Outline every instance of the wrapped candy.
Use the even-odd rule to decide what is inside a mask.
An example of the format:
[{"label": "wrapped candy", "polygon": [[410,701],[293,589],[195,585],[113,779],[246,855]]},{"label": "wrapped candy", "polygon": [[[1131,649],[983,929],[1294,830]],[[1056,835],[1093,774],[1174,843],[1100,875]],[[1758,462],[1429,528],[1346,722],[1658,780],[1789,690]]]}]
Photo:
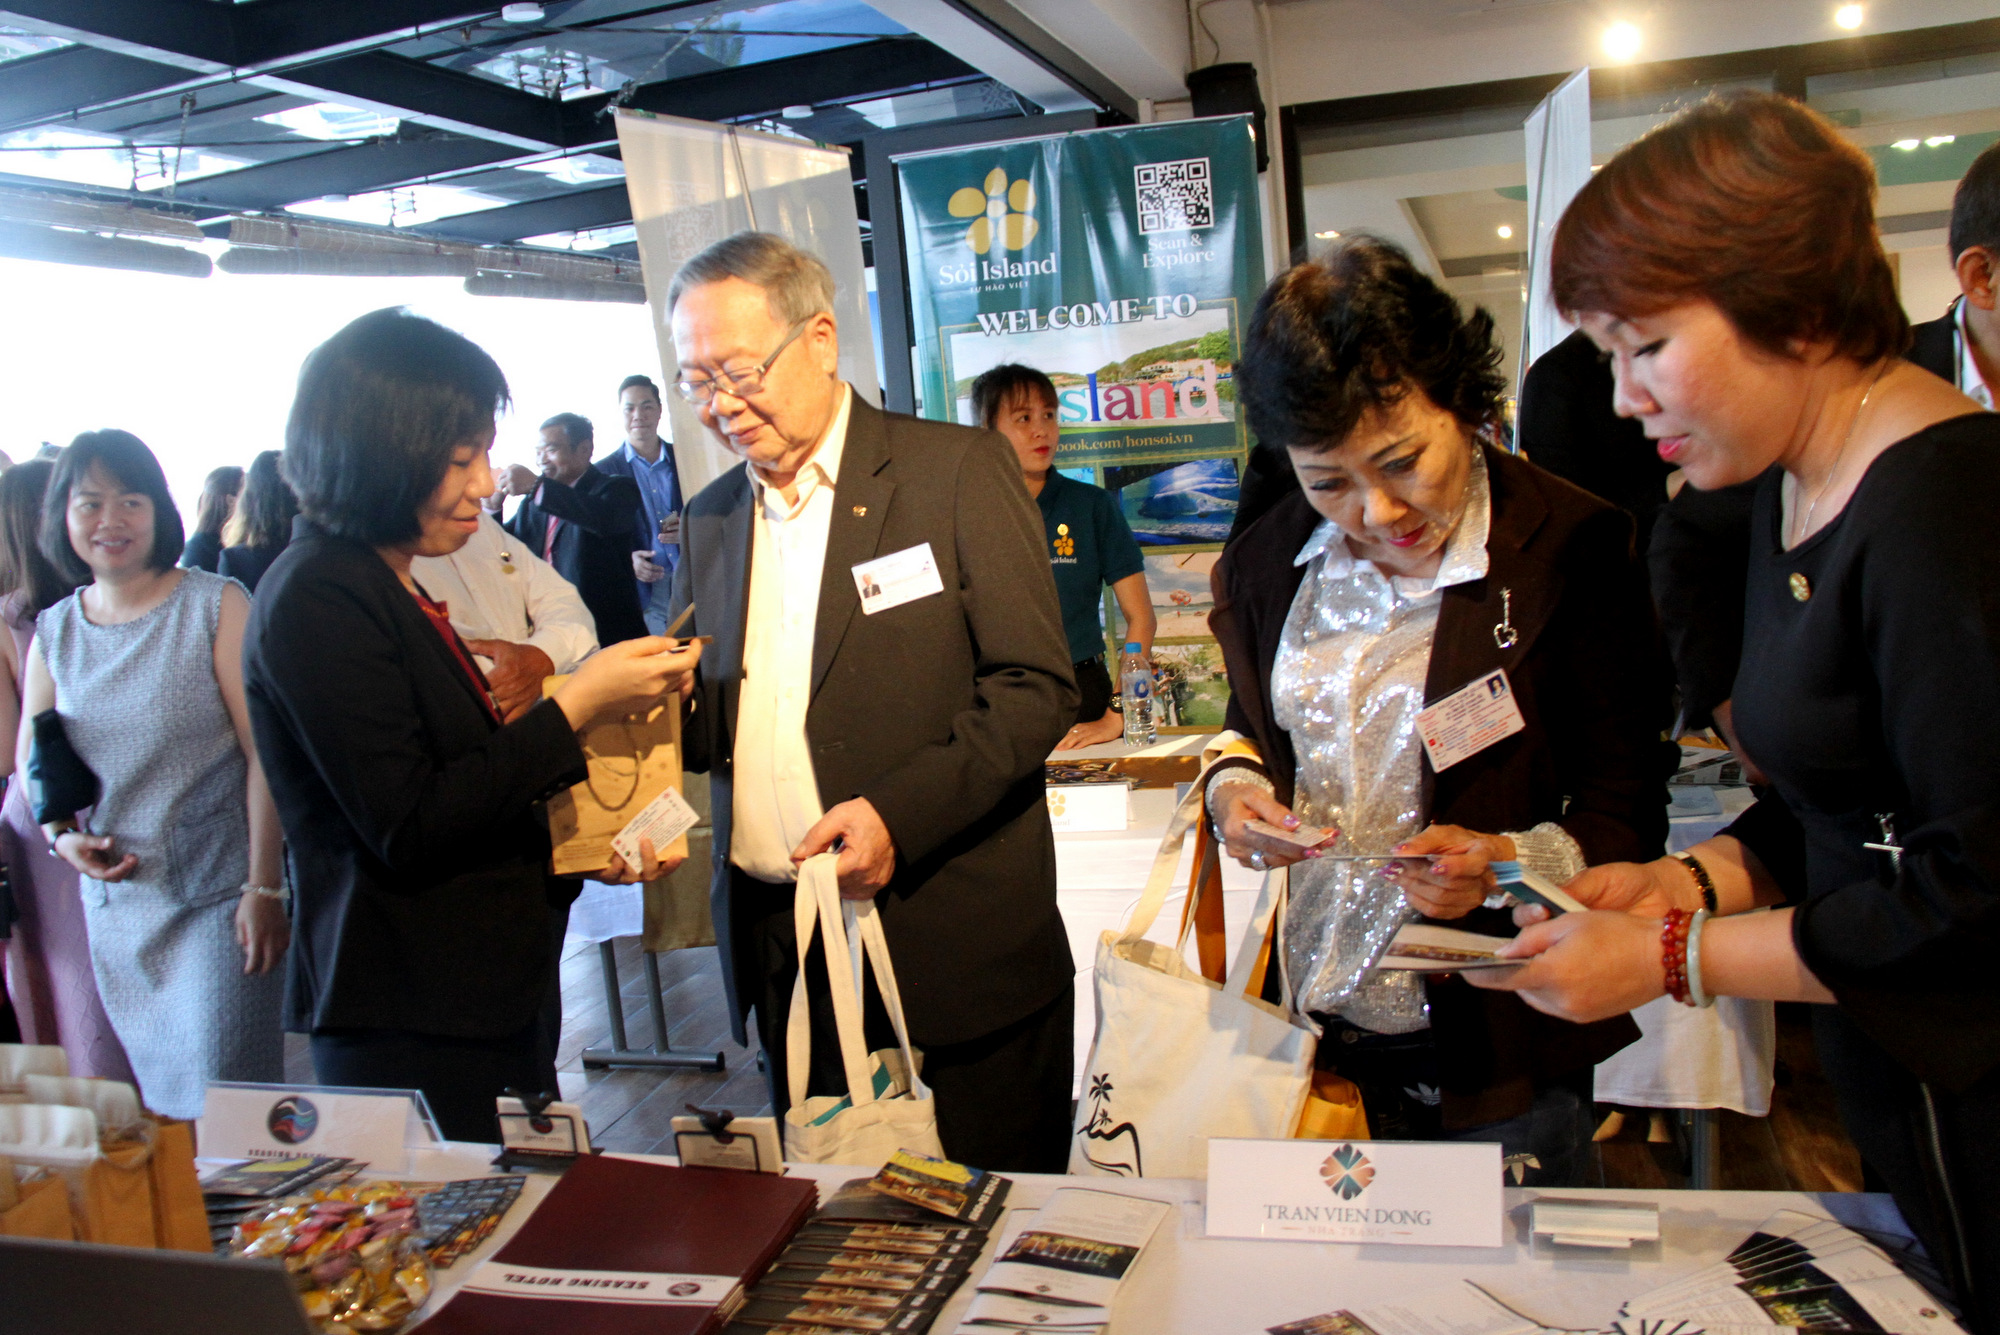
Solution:
[{"label": "wrapped candy", "polygon": [[370,1335],[388,1335],[403,1326],[431,1295],[431,1263],[417,1236],[417,1199],[400,1183],[379,1182],[336,1187],[280,1202],[245,1217],[235,1230],[231,1251],[238,1256],[279,1259],[298,1285],[306,1312],[327,1335],[366,1332]]}]

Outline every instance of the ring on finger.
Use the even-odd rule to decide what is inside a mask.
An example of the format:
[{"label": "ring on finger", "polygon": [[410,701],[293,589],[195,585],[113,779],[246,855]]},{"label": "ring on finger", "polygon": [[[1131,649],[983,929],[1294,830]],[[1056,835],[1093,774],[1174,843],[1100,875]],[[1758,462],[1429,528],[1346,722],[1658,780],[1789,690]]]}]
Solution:
[{"label": "ring on finger", "polygon": [[1268,860],[1262,850],[1252,852],[1249,860],[1252,867],[1260,872],[1269,870]]}]

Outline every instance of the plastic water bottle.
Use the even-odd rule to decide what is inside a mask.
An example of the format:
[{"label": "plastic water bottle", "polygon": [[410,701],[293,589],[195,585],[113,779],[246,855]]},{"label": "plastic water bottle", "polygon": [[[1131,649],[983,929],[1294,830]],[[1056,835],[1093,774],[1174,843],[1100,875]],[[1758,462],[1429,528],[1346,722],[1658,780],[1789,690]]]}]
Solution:
[{"label": "plastic water bottle", "polygon": [[1120,663],[1120,682],[1124,727],[1123,740],[1128,747],[1142,747],[1152,745],[1158,738],[1153,706],[1153,669],[1146,659],[1138,642],[1128,642],[1124,645]]}]

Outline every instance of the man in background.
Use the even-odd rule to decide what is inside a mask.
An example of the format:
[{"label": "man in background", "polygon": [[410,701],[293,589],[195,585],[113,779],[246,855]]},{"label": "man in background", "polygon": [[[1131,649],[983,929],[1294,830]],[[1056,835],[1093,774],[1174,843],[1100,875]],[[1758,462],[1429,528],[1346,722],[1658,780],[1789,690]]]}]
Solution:
[{"label": "man in background", "polygon": [[608,645],[648,634],[633,581],[630,554],[634,516],[641,509],[638,488],[630,477],[611,477],[592,466],[593,430],[590,421],[574,413],[561,413],[543,423],[537,455],[539,475],[518,464],[503,470],[502,487],[487,504],[494,510],[507,494],[526,497],[505,527],[575,587],[595,620],[599,642]]},{"label": "man in background", "polygon": [[548,676],[569,673],[598,648],[594,618],[573,586],[489,514],[483,514],[478,531],[458,552],[442,557],[416,557],[411,574],[430,597],[444,604],[451,622],[485,672],[504,721],[513,722],[542,698],[542,682]]},{"label": "man in background", "polygon": [[643,373],[629,376],[619,386],[619,400],[626,433],[624,445],[597,466],[605,475],[630,477],[639,488],[641,502],[631,556],[639,599],[650,632],[662,635],[667,627],[666,605],[671,592],[671,577],[678,562],[682,494],[672,447],[659,433],[663,406],[657,385]]},{"label": "man in background", "polygon": [[1943,317],[1914,326],[1908,359],[1950,382],[1989,411],[1996,409],[1995,394],[2000,391],[2000,144],[1994,144],[1979,154],[1956,188],[1948,231],[1948,248],[1962,294]]}]

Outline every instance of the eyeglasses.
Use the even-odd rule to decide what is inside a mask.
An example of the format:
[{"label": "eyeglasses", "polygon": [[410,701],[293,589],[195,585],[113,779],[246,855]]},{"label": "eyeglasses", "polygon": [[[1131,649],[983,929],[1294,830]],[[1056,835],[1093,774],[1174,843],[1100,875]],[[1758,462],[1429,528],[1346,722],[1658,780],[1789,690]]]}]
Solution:
[{"label": "eyeglasses", "polygon": [[678,393],[693,406],[700,407],[709,404],[718,392],[725,392],[738,399],[746,399],[761,392],[768,372],[783,351],[793,343],[816,316],[809,316],[794,324],[779,346],[759,365],[735,371],[724,371],[715,377],[698,380],[678,380],[675,386]]}]

